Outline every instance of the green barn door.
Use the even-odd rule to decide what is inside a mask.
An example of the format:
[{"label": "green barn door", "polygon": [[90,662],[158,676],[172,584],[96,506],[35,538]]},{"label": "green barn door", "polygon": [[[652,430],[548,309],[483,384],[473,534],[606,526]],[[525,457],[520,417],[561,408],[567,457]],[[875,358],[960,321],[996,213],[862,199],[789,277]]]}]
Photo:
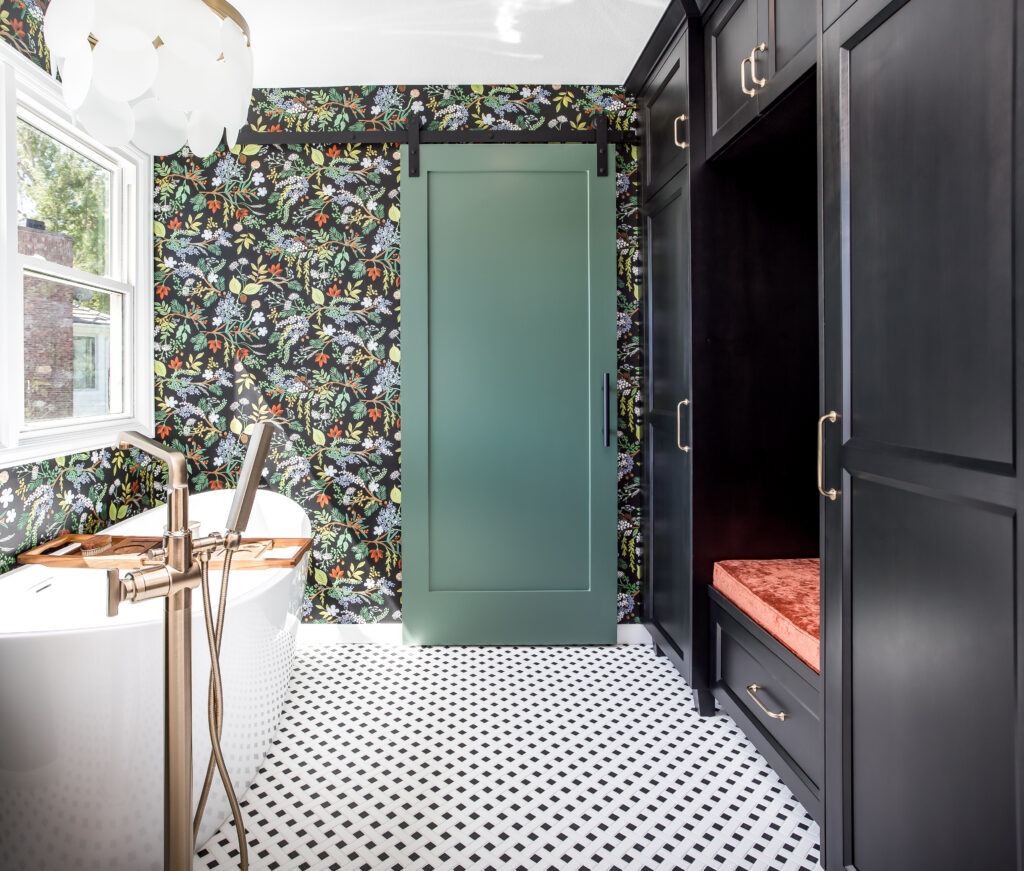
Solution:
[{"label": "green barn door", "polygon": [[[616,636],[616,496],[615,399],[616,358],[614,154],[609,177],[598,177],[594,145],[438,145],[421,147],[421,175],[402,178],[402,331],[403,629],[406,644],[525,644],[614,643]],[[606,372],[610,381],[608,401],[603,398]],[[609,444],[603,438],[608,414]]]}]

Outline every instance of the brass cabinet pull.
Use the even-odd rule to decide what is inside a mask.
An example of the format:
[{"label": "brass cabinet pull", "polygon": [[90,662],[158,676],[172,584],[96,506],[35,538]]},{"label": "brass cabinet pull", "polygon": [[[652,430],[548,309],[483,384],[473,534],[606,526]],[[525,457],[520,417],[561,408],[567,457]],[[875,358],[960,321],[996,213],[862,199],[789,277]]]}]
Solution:
[{"label": "brass cabinet pull", "polygon": [[824,488],[824,425],[826,421],[834,423],[839,419],[839,414],[833,410],[820,418],[818,424],[817,451],[817,484],[820,494],[833,501],[840,495],[840,491],[833,488],[826,490]]},{"label": "brass cabinet pull", "polygon": [[754,683],[746,687],[746,691],[750,697],[757,705],[768,717],[781,721],[785,721],[788,715],[784,712],[771,712],[760,700],[756,694],[762,687]]},{"label": "brass cabinet pull", "polygon": [[767,77],[758,78],[756,74],[756,58],[757,52],[767,52],[767,45],[763,42],[753,48],[749,59],[751,64],[751,80],[756,87],[763,88],[767,83]]},{"label": "brass cabinet pull", "polygon": [[677,446],[682,452],[689,453],[691,449],[689,445],[683,445],[681,438],[681,411],[684,406],[689,406],[691,401],[687,398],[680,401],[677,405]]},{"label": "brass cabinet pull", "polygon": [[678,132],[678,124],[681,122],[686,122],[688,118],[687,114],[682,114],[674,119],[674,126],[673,128],[675,145],[679,148],[685,150],[688,146],[688,142],[684,140],[680,140]]},{"label": "brass cabinet pull", "polygon": [[753,58],[754,52],[752,52],[750,56],[744,57],[741,63],[741,88],[744,94],[748,95],[749,97],[754,98],[757,92],[755,88],[747,88],[746,83],[746,76],[745,67],[747,63],[751,63],[753,68]]}]

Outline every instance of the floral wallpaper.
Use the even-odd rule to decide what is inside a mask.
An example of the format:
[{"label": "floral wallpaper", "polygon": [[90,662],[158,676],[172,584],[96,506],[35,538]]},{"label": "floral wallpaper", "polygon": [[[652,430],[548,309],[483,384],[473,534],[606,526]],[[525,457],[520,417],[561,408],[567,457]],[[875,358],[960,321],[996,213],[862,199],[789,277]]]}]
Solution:
[{"label": "floral wallpaper", "polygon": [[0,38],[10,44],[18,51],[46,71],[50,72],[50,56],[42,36],[43,18],[49,0],[1,0],[0,5]]},{"label": "floral wallpaper", "polygon": [[[316,539],[306,593],[304,619],[319,622],[377,622],[401,619],[401,312],[399,162],[397,146],[335,145],[247,146],[198,159],[186,152],[155,162],[155,194],[157,434],[190,457],[194,490],[232,486],[250,428],[260,420],[274,420],[287,434],[275,440],[269,460],[270,485],[307,508]],[[425,129],[588,129],[599,112],[607,115],[615,129],[630,129],[636,106],[618,89],[592,86],[504,85],[272,89],[256,91],[249,121],[259,131],[403,130],[410,116],[419,116]],[[620,150],[617,169],[618,207],[618,249],[619,421],[619,620],[639,620],[640,354],[637,157],[631,149]]]},{"label": "floral wallpaper", "polygon": [[[274,420],[284,428],[268,459],[270,486],[301,503],[311,518],[316,539],[306,591],[304,619],[313,622],[365,623],[401,620],[400,224],[398,146],[238,146],[199,160],[187,151],[155,161],[154,221],[157,436],[189,457],[193,491],[234,486],[251,428],[260,420]],[[636,104],[617,88],[555,84],[268,89],[255,91],[249,122],[258,131],[402,130],[412,114],[428,129],[588,130],[598,112],[608,116],[612,129],[632,129]],[[108,449],[0,471],[0,572],[13,567],[17,553],[65,530],[91,532],[161,500],[160,474],[144,455]],[[638,172],[636,149],[619,149],[617,164],[618,215],[619,459],[619,620],[638,621],[642,555],[639,532],[641,447]],[[50,65],[40,28],[47,0],[0,0],[0,36],[45,69]]]}]

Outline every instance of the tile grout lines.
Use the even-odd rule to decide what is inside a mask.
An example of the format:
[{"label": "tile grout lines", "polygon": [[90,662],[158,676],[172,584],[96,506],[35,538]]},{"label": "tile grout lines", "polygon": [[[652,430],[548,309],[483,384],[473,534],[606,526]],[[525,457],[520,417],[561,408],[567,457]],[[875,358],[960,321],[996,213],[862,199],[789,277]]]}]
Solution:
[{"label": "tile grout lines", "polygon": [[[413,647],[338,644],[299,651],[277,738],[259,775],[243,802],[249,833],[251,871],[480,871],[506,869],[578,871],[814,871],[818,866],[818,827],[728,717],[700,718],[693,712],[688,687],[670,664],[645,646],[573,647]],[[235,869],[237,852],[230,820],[199,851],[197,868]]]}]

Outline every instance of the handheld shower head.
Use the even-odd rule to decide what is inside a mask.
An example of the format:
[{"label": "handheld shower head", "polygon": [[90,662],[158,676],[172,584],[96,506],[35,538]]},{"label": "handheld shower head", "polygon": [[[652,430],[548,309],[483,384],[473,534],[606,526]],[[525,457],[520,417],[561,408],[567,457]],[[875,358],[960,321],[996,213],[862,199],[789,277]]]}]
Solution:
[{"label": "handheld shower head", "polygon": [[259,422],[255,427],[251,436],[240,474],[234,498],[228,515],[227,532],[239,534],[244,532],[247,526],[255,496],[260,484],[263,468],[269,449],[274,429],[281,430],[280,426],[271,422]]}]

